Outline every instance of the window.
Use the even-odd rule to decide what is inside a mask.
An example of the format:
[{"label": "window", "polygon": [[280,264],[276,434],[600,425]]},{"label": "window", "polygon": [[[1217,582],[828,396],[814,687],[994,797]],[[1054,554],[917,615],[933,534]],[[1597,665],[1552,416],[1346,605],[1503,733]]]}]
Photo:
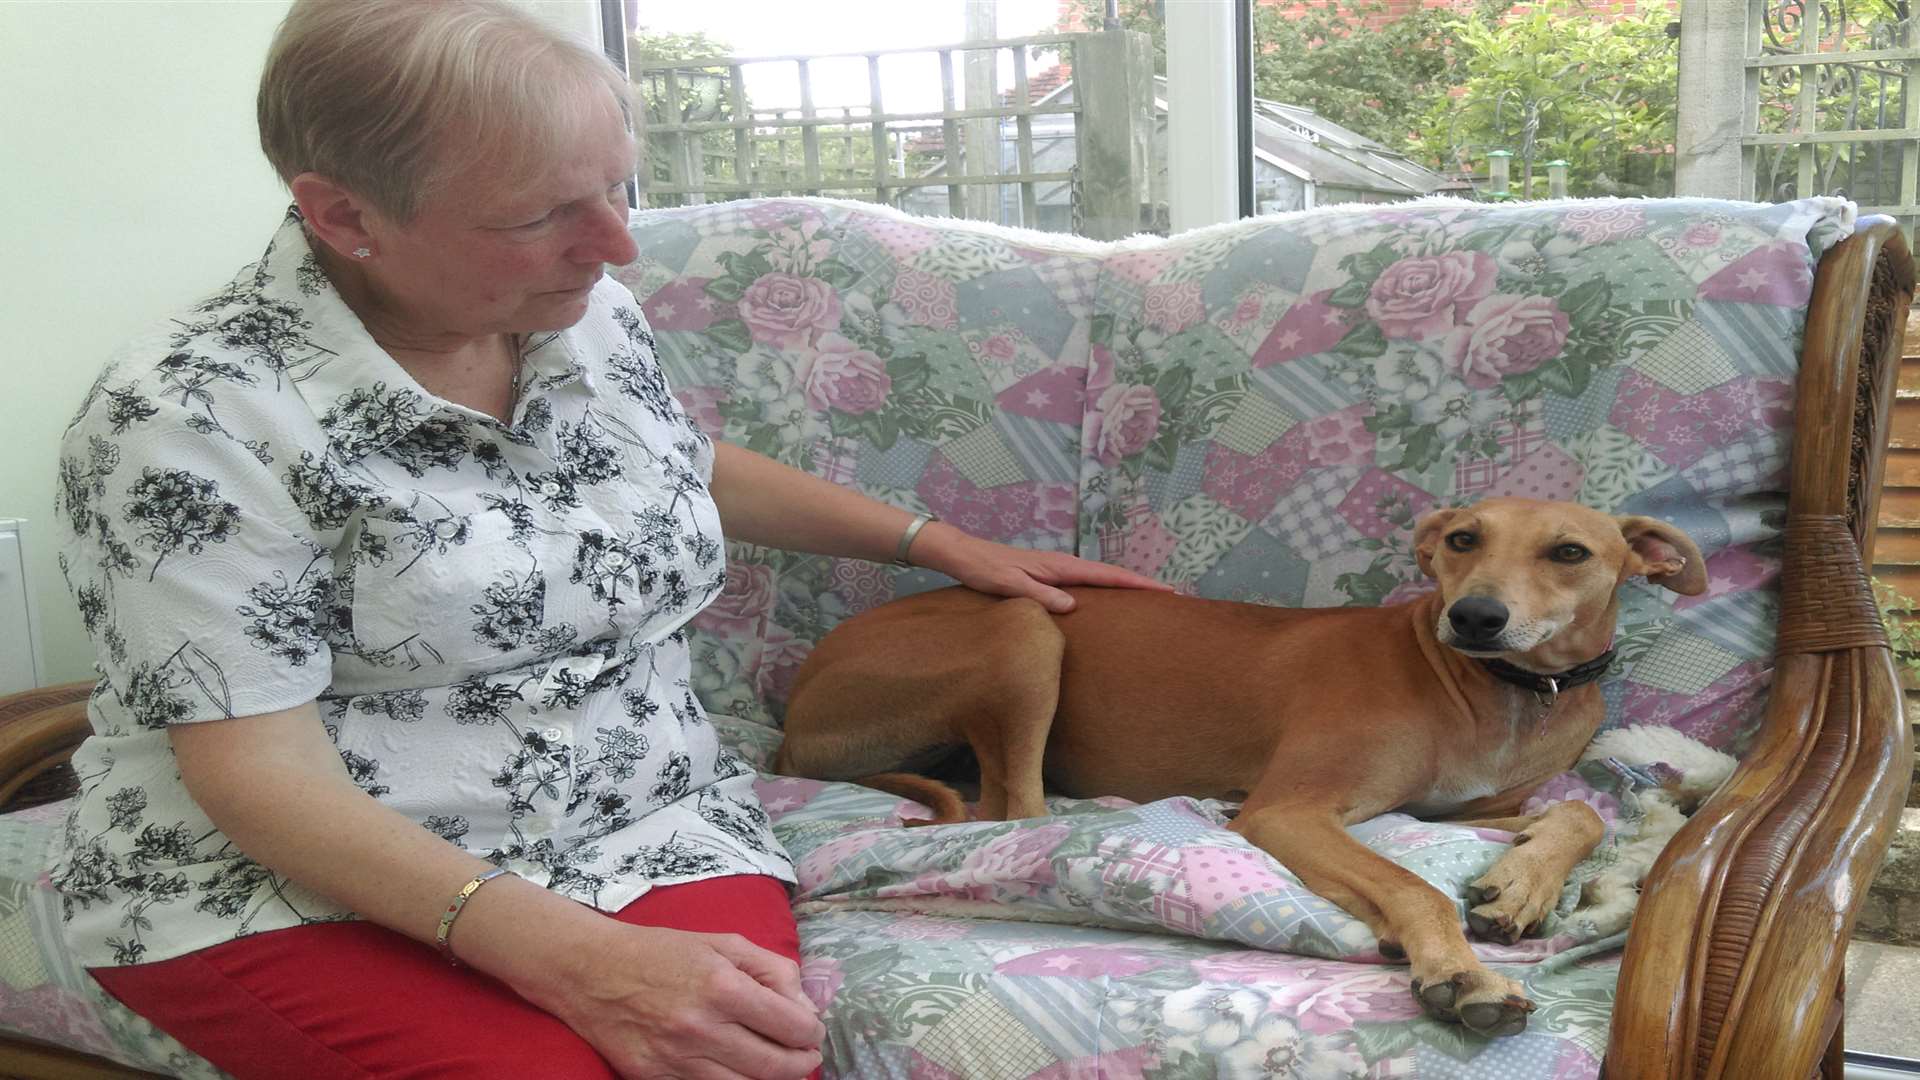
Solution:
[{"label": "window", "polygon": [[981,0],[908,8],[881,0],[846,0],[825,20],[817,8],[735,0],[707,4],[648,7],[630,38],[628,64],[643,103],[641,205],[673,205],[768,194],[809,194],[871,200],[923,215],[966,217],[1052,231],[1116,237],[1166,225],[1164,131],[1165,83],[1154,72],[1154,43],[1144,35],[1106,28],[1089,0]]}]

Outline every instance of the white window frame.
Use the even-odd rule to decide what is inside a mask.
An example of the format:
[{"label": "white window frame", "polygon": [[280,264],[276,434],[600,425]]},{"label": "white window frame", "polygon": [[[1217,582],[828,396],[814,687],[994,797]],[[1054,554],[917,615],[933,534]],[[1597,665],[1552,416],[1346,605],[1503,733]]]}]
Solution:
[{"label": "white window frame", "polygon": [[1250,117],[1250,89],[1243,88],[1245,64],[1235,63],[1244,30],[1235,24],[1243,19],[1249,0],[1187,0],[1166,4],[1168,140],[1168,193],[1171,229],[1176,232],[1244,217],[1251,192],[1244,191],[1252,147],[1243,145],[1243,117]]}]

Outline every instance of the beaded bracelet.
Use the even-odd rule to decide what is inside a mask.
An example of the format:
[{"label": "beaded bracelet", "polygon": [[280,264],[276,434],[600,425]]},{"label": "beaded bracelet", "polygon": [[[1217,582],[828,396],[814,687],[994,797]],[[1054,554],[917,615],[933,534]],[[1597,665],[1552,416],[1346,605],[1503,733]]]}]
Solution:
[{"label": "beaded bracelet", "polygon": [[449,941],[449,936],[453,923],[471,896],[487,882],[510,871],[504,867],[496,867],[474,877],[456,894],[441,917],[435,936],[435,947],[450,964],[458,965],[459,961],[452,951]]}]

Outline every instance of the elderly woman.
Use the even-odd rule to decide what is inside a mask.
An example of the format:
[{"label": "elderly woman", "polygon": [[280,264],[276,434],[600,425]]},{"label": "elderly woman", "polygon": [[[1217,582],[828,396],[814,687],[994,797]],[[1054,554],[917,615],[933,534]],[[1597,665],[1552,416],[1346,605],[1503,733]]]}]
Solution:
[{"label": "elderly woman", "polygon": [[788,860],[771,835],[746,766],[723,750],[690,690],[685,624],[723,585],[722,532],[757,543],[877,560],[902,556],[982,590],[1071,606],[1055,584],[1149,585],[1115,568],[986,543],[735,448],[711,444],[668,396],[637,304],[602,268],[634,259],[624,191],[635,159],[625,79],[603,60],[502,3],[298,0],[271,47],[258,99],[262,144],[296,204],[261,257],[213,295],[125,349],[96,381],[63,445],[61,505],[74,530],[62,563],[100,657],[92,736],[73,759],[83,782],[58,875],[71,945],[110,993],[238,1077],[799,1077],[818,1067],[823,1028],[799,986]]}]

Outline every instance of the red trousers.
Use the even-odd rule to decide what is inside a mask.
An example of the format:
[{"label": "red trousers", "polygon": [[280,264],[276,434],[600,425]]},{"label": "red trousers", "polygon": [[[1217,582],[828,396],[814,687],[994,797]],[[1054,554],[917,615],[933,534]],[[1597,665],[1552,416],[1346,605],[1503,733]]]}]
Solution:
[{"label": "red trousers", "polygon": [[[558,1019],[538,1009],[490,976],[445,963],[433,950],[373,923],[345,922],[289,928],[218,944],[180,957],[127,967],[89,969],[115,998],[239,1080],[420,1080],[457,1077],[526,1080],[610,1080],[615,1074],[594,1049]],[[612,916],[626,923],[713,933],[737,933],[765,949],[799,960],[798,935],[783,884],[769,877],[733,876],[653,889]]]}]

